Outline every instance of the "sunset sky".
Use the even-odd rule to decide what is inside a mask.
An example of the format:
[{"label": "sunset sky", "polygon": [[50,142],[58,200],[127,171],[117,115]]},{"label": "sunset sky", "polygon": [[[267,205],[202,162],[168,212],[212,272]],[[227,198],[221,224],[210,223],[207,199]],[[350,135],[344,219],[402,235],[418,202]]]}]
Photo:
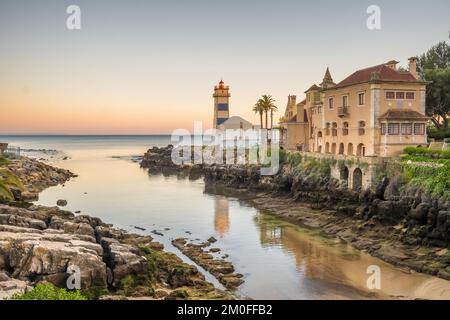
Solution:
[{"label": "sunset sky", "polygon": [[[250,110],[261,94],[272,94],[280,110],[284,110],[289,94],[301,95],[313,83],[320,83],[328,65],[336,83],[357,69],[397,59],[405,66],[408,58],[424,52],[439,41],[449,40],[450,22],[450,0],[419,1],[343,0],[339,1],[259,0],[198,0],[182,1],[168,0],[140,1],[60,0],[48,1],[0,0],[0,134],[139,134],[168,133],[177,128],[191,129],[194,120],[204,121],[206,127],[212,126],[213,88],[222,78],[231,88],[231,115],[239,115],[255,123],[260,120]],[[82,30],[70,31],[66,28],[66,7],[74,3],[81,7]],[[374,3],[381,7],[382,29],[374,32],[366,28],[367,7]]]}]

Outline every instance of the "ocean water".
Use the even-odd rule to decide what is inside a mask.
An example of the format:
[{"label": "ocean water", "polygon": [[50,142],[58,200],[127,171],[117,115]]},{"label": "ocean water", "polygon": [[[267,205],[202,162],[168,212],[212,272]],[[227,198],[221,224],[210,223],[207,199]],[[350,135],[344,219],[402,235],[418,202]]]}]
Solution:
[{"label": "ocean water", "polygon": [[[136,233],[148,234],[164,244],[166,249],[179,255],[187,262],[193,263],[170,244],[172,239],[184,237],[193,242],[203,241],[214,235],[219,241],[213,245],[223,250],[219,255],[228,254],[237,271],[244,275],[245,282],[237,292],[241,296],[263,299],[354,299],[377,298],[433,298],[450,299],[450,282],[422,274],[405,272],[342,243],[326,239],[316,232],[287,223],[255,209],[238,193],[222,188],[208,189],[201,179],[191,180],[181,177],[150,174],[130,158],[142,154],[152,146],[164,146],[170,143],[170,136],[0,136],[0,140],[25,149],[33,149],[26,152],[35,157],[44,159],[54,165],[68,169],[79,175],[62,186],[52,187],[41,193],[38,204],[54,206],[59,198],[69,201],[66,209],[100,217],[103,221]],[[370,290],[367,286],[367,268],[375,264],[381,268],[381,290]],[[57,154],[41,152],[37,149],[58,150]],[[219,286],[212,276],[202,270],[210,281]],[[164,236],[153,235],[152,230],[160,231]],[[136,230],[134,226],[145,227],[145,231]]]}]

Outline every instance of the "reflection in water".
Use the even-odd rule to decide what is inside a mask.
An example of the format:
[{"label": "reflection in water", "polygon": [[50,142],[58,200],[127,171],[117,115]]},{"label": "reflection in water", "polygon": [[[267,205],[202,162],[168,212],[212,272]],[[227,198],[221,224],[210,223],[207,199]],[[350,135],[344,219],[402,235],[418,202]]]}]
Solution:
[{"label": "reflection in water", "polygon": [[[260,214],[257,220],[260,228],[262,246],[277,247],[294,256],[299,275],[308,279],[326,283],[330,287],[353,288],[361,294],[369,297],[375,295],[381,298],[403,297],[425,299],[450,299],[450,282],[423,274],[406,272],[353,248],[347,244],[324,238],[313,231],[304,229],[278,220],[268,215]],[[372,265],[378,265],[381,269],[381,290],[370,291],[367,287],[367,268]],[[320,298],[337,298],[329,292],[324,293]]]},{"label": "reflection in water", "polygon": [[[64,185],[46,189],[40,196],[38,204],[54,206],[58,199],[66,199],[69,203],[65,209],[94,215],[121,228],[136,232],[130,225],[138,225],[150,230],[167,230],[157,240],[163,243],[166,249],[179,254],[178,250],[172,247],[171,239],[187,236],[191,240],[208,238],[214,235],[218,240],[216,246],[226,253],[238,272],[244,274],[245,282],[238,290],[242,295],[258,299],[312,299],[365,298],[371,293],[366,286],[368,265],[380,265],[382,276],[380,297],[437,298],[450,298],[450,282],[426,275],[407,273],[346,245],[325,239],[316,233],[285,222],[260,212],[247,201],[253,196],[242,191],[206,186],[193,172],[188,176],[171,172],[159,172],[151,176],[134,162],[111,157],[144,153],[147,148],[156,144],[143,138],[41,137],[27,141],[20,137],[9,141],[24,148],[46,148],[66,151],[70,158],[66,161],[61,161],[55,165],[71,170],[79,176]],[[167,143],[159,140],[158,144]]]},{"label": "reflection in water", "polygon": [[222,237],[228,232],[230,227],[229,214],[229,202],[227,198],[223,196],[216,196],[214,200],[214,223],[215,231]]}]

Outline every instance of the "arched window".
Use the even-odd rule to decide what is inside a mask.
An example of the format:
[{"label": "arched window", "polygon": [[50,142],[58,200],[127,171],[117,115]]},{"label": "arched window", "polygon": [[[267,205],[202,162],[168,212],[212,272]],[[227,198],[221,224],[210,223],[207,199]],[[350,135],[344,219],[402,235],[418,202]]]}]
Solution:
[{"label": "arched window", "polygon": [[343,136],[347,136],[349,133],[349,126],[348,122],[343,122],[343,127],[342,131],[343,130],[342,132]]},{"label": "arched window", "polygon": [[344,150],[345,148],[344,143],[340,143],[339,148],[339,154],[342,155],[344,154],[345,150]]},{"label": "arched window", "polygon": [[325,145],[325,153],[330,153],[330,144],[327,142]]},{"label": "arched window", "polygon": [[337,136],[337,124],[338,123],[334,122],[332,124],[332,136]]},{"label": "arched window", "polygon": [[359,121],[359,134],[360,136],[365,135],[365,129],[366,125],[365,121]]},{"label": "arched window", "polygon": [[357,147],[357,156],[365,156],[365,148],[364,144],[359,144]]},{"label": "arched window", "polygon": [[354,155],[353,152],[353,144],[351,143],[348,144],[347,155],[351,156]]},{"label": "arched window", "polygon": [[331,153],[334,154],[336,154],[336,143],[332,143],[331,149]]},{"label": "arched window", "polygon": [[326,124],[325,131],[325,135],[329,136],[330,134],[330,124],[328,121]]},{"label": "arched window", "polygon": [[322,131],[319,131],[317,135],[318,138],[322,138],[323,136]]}]

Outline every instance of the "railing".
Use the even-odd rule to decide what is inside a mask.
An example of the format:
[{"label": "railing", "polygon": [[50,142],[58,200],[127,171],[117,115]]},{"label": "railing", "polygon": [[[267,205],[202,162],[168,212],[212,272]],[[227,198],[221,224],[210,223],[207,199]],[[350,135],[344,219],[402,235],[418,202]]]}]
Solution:
[{"label": "railing", "polygon": [[349,115],[349,107],[347,106],[340,106],[342,107],[338,107],[338,115],[339,117],[343,117]]},{"label": "railing", "polygon": [[17,159],[20,158],[21,151],[20,147],[8,146],[6,150],[5,150],[3,154],[9,158]]}]

